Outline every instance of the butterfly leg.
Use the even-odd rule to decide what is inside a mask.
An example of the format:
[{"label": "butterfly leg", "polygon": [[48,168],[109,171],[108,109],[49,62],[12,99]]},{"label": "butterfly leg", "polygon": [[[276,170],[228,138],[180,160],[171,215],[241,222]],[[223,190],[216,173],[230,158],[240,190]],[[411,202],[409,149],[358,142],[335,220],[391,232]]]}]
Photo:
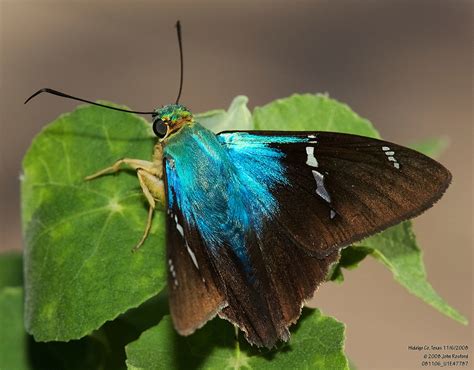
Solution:
[{"label": "butterfly leg", "polygon": [[149,234],[152,222],[152,219],[154,211],[157,206],[157,200],[164,208],[165,200],[165,195],[164,184],[162,180],[158,177],[144,168],[137,169],[137,174],[141,188],[149,204],[149,207],[147,221],[144,233],[141,239],[138,243],[131,251],[136,251],[144,242]]},{"label": "butterfly leg", "polygon": [[122,165],[127,165],[133,169],[138,170],[139,168],[144,169],[150,173],[161,177],[161,168],[158,168],[155,163],[143,160],[126,158],[124,158],[117,161],[112,165],[89,176],[85,177],[86,181],[94,179],[103,175],[114,173],[120,171]]}]

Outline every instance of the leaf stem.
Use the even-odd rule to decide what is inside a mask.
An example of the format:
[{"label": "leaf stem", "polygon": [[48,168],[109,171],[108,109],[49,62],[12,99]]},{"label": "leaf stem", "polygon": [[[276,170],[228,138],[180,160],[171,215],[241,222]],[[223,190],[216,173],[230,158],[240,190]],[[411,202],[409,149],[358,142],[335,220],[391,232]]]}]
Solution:
[{"label": "leaf stem", "polygon": [[236,346],[236,359],[237,359],[236,363],[239,363],[239,361],[241,353],[240,349],[239,334],[239,329],[237,325],[234,325],[235,334]]}]

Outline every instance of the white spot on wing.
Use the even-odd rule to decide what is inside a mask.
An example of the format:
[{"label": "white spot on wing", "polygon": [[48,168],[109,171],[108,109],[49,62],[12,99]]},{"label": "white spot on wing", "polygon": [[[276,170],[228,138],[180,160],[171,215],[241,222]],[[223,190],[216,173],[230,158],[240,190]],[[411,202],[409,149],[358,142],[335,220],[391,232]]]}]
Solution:
[{"label": "white spot on wing", "polygon": [[175,214],[174,218],[176,226],[176,228],[180,235],[184,238],[184,231],[183,227],[179,224],[177,216]]},{"label": "white spot on wing", "polygon": [[174,265],[173,264],[172,259],[170,259],[168,260],[169,270],[173,279],[174,285],[177,286],[179,285],[176,277],[176,273],[174,269]]},{"label": "white spot on wing", "polygon": [[198,270],[199,270],[199,266],[195,255],[194,253],[189,246],[187,242],[186,241],[186,246],[188,253],[190,256],[193,262],[193,263]]},{"label": "white spot on wing", "polygon": [[[307,136],[309,139],[316,139],[317,136],[313,134],[311,134]],[[309,140],[308,143],[318,144],[317,143],[319,142],[316,140]]]},{"label": "white spot on wing", "polygon": [[198,270],[199,268],[199,266],[196,257],[194,253],[189,246],[184,236],[184,230],[181,224],[179,224],[177,215],[174,215],[174,219],[176,226],[176,228],[179,233],[184,240],[185,241],[185,245],[187,249],[187,251],[191,258],[193,263]]},{"label": "white spot on wing", "polygon": [[401,168],[400,167],[400,165],[398,162],[395,157],[395,151],[393,151],[387,146],[382,146],[382,149],[387,157],[388,161],[393,162],[393,166],[397,169]]},{"label": "white spot on wing", "polygon": [[330,203],[331,201],[329,194],[326,189],[324,183],[324,176],[319,172],[315,170],[312,170],[312,173],[317,185],[316,192],[319,196],[327,202]]},{"label": "white spot on wing", "polygon": [[306,147],[307,159],[306,164],[313,167],[318,167],[318,163],[314,155],[314,147]]},{"label": "white spot on wing", "polygon": [[335,211],[331,209],[330,212],[330,218],[333,219],[334,219],[335,215],[336,217],[336,212]]}]

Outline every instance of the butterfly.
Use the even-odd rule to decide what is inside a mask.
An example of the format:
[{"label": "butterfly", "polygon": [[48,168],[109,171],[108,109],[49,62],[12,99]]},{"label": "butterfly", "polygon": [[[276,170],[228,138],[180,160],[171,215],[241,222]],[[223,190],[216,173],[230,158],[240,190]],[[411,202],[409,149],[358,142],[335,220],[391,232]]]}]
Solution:
[{"label": "butterfly", "polygon": [[170,306],[175,328],[182,334],[190,334],[217,314],[233,323],[243,330],[249,343],[272,348],[277,341],[289,339],[288,327],[298,319],[303,303],[313,296],[316,288],[325,280],[331,265],[338,260],[341,248],[406,219],[416,216],[428,208],[443,194],[451,179],[450,173],[439,163],[413,150],[388,142],[354,135],[326,132],[224,132],[216,135],[195,122],[185,107],[172,105],[158,111],[153,125],[158,135],[162,121],[183,126],[163,141],[163,160],[167,210],[167,258],[169,269],[168,279]]},{"label": "butterfly", "polygon": [[[135,169],[149,208],[145,231],[135,249],[142,245],[150,231],[153,214],[158,204],[165,205],[167,241],[166,253],[170,310],[175,328],[181,335],[189,335],[217,315],[233,323],[243,331],[248,342],[257,346],[272,348],[277,342],[290,340],[289,327],[299,319],[302,307],[326,278],[332,265],[338,261],[342,248],[400,222],[416,216],[432,206],[444,193],[451,181],[451,173],[438,162],[411,149],[386,141],[354,135],[331,132],[233,131],[215,134],[198,123],[190,110],[178,103],[183,79],[176,102],[143,114],[151,114],[153,131],[159,139],[155,145],[152,161],[125,158],[85,179],[89,180],[120,170],[124,165]],[[45,92],[117,110],[131,111],[95,103],[47,88],[39,90],[28,99]]]}]

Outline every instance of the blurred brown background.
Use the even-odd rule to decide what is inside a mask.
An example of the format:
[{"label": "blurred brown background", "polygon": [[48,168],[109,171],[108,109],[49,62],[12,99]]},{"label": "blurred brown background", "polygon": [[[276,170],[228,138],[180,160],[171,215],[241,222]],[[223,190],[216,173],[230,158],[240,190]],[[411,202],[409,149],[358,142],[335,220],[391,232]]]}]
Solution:
[{"label": "blurred brown background", "polygon": [[[47,86],[92,99],[107,99],[140,110],[148,110],[175,99],[179,76],[178,54],[174,24],[179,18],[183,25],[185,64],[185,81],[182,101],[195,112],[226,107],[237,93],[249,96],[251,107],[297,92],[327,92],[373,122],[387,140],[408,144],[429,137],[447,136],[452,144],[440,160],[453,172],[454,181],[444,198],[430,211],[416,220],[417,235],[423,248],[429,279],[440,294],[470,319],[472,311],[472,72],[472,3],[467,1],[231,1],[163,1],[159,2],[49,1],[0,1],[1,21],[1,197],[1,250],[21,249],[18,181],[21,159],[33,137],[44,125],[75,106],[73,102],[45,95],[24,106],[23,100],[38,88]],[[321,289],[314,303],[324,311],[347,324],[346,352],[360,369],[421,369],[421,354],[406,350],[409,344],[472,344],[472,326],[465,327],[441,315],[396,284],[386,268],[368,258],[359,269],[347,273],[344,285],[328,284]]]}]

